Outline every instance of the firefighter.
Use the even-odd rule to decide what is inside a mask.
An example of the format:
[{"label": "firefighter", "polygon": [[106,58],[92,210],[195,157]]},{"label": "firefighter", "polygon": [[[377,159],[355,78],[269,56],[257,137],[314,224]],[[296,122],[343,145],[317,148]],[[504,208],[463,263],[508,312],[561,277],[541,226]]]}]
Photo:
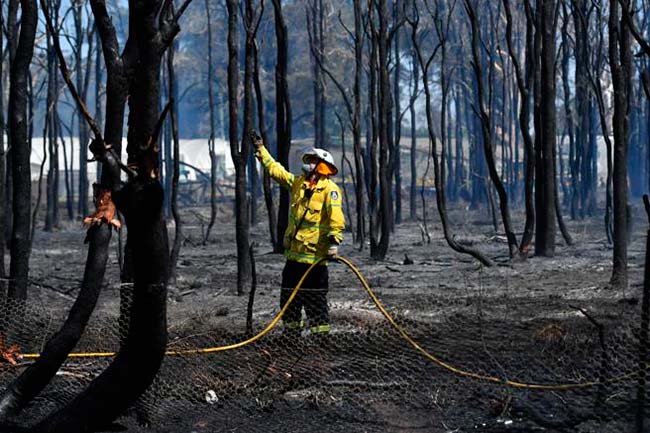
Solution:
[{"label": "firefighter", "polygon": [[[256,149],[256,156],[270,176],[283,187],[289,190],[291,195],[288,226],[283,238],[286,260],[282,275],[281,294],[281,307],[285,305],[292,291],[308,268],[314,263],[325,257],[336,257],[345,226],[340,188],[331,179],[338,171],[332,155],[325,150],[317,148],[310,149],[303,154],[302,174],[295,175],[286,170],[282,165],[274,160],[259,138],[255,136],[253,142]],[[284,315],[283,319],[286,333],[299,335],[305,325],[301,319],[303,306],[307,317],[307,324],[312,334],[327,334],[330,330],[328,304],[327,306],[328,274],[327,260],[314,267]]]}]

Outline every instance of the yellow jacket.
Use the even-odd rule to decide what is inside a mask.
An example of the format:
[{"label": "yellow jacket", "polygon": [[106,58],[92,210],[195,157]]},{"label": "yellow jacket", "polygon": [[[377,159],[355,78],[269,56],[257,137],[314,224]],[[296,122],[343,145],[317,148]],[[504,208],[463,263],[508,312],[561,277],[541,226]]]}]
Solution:
[{"label": "yellow jacket", "polygon": [[283,187],[289,189],[291,194],[291,201],[288,226],[284,236],[285,255],[288,259],[304,263],[311,264],[326,256],[331,243],[338,244],[342,242],[345,223],[342,208],[342,199],[340,189],[333,181],[328,178],[320,177],[309,198],[309,183],[302,174],[297,176],[289,172],[273,158],[265,147],[260,147],[256,155],[269,175]]}]

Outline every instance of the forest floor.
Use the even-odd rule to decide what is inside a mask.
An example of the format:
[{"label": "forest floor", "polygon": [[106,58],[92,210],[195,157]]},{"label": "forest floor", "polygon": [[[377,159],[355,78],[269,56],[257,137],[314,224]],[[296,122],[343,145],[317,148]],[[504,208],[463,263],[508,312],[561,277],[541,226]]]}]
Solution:
[{"label": "forest floor", "polygon": [[[617,381],[637,366],[637,353],[647,220],[638,206],[629,251],[629,288],[617,292],[609,286],[612,251],[606,240],[602,217],[567,222],[575,244],[567,247],[559,236],[554,258],[533,257],[521,262],[510,263],[503,233],[495,233],[487,216],[457,208],[450,213],[456,238],[471,243],[497,262],[488,269],[473,259],[453,252],[445,243],[437,215],[429,215],[430,244],[423,238],[420,223],[406,222],[397,226],[385,261],[370,260],[367,245],[362,252],[352,245],[350,233],[339,253],[356,264],[398,323],[428,351],[461,371],[531,383],[581,383],[606,378],[609,386],[539,392],[461,376],[424,358],[390,327],[352,276],[339,264],[330,267],[330,298],[333,332],[324,346],[306,334],[296,347],[286,342],[276,331],[252,348],[197,360],[166,360],[155,390],[146,400],[155,413],[150,429],[140,428],[131,416],[123,418],[111,430],[186,432],[236,431],[241,432],[462,432],[471,431],[494,432],[564,431],[589,432],[632,431],[636,381]],[[237,341],[243,336],[248,296],[237,296],[234,222],[231,214],[223,209],[207,244],[201,242],[203,226],[196,214],[208,209],[185,209],[185,239],[179,261],[177,285],[169,291],[170,345],[183,348]],[[84,231],[80,225],[71,225],[50,234],[37,230],[31,261],[32,299],[44,310],[61,318],[77,294],[85,262]],[[277,314],[283,257],[272,253],[265,221],[252,228],[251,239],[256,245],[257,290],[254,309],[255,330],[259,330]],[[105,321],[119,310],[119,270],[115,235],[95,328],[116,328]],[[116,337],[90,333],[79,346],[101,350],[115,350]],[[203,394],[209,389],[216,391],[220,404],[207,404]],[[200,384],[194,389],[178,376],[183,374]],[[515,215],[516,227],[523,227],[522,215]],[[278,370],[292,381],[276,379]],[[602,343],[597,329],[603,329],[606,340]],[[0,385],[8,378],[0,373]],[[406,255],[414,264],[404,264]]]}]

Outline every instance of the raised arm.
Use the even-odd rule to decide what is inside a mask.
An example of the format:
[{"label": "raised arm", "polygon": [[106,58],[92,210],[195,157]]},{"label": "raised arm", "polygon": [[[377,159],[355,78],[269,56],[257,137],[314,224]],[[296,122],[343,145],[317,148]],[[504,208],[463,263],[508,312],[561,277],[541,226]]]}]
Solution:
[{"label": "raised arm", "polygon": [[295,176],[284,168],[280,163],[275,160],[264,146],[259,146],[255,155],[269,175],[282,186],[288,189],[290,189],[294,181]]}]

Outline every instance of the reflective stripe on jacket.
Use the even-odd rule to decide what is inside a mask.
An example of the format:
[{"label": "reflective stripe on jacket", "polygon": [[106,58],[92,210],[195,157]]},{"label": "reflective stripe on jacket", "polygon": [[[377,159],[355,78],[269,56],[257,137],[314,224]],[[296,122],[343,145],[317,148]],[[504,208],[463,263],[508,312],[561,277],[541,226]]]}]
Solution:
[{"label": "reflective stripe on jacket", "polygon": [[265,147],[261,147],[256,155],[269,175],[283,187],[290,190],[291,200],[288,226],[284,236],[285,255],[288,259],[310,264],[327,255],[328,248],[332,242],[338,244],[342,242],[345,224],[342,206],[342,196],[339,188],[331,179],[323,177],[318,180],[310,196],[309,191],[309,183],[302,174],[297,176],[289,172],[273,158]]}]

